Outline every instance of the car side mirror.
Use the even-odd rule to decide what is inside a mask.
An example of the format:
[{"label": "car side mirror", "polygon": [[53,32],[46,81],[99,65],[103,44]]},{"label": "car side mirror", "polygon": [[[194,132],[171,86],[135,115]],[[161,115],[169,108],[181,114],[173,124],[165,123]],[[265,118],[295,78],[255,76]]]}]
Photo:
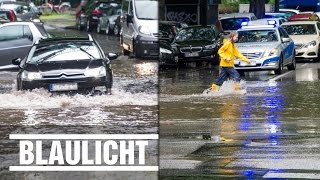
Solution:
[{"label": "car side mirror", "polygon": [[133,19],[132,21],[133,17],[134,16],[127,14],[126,17],[127,23],[133,23]]},{"label": "car side mirror", "polygon": [[118,55],[114,53],[108,53],[108,59],[110,60],[114,60],[118,58]]},{"label": "car side mirror", "polygon": [[290,38],[282,38],[282,43],[286,43],[290,42]]},{"label": "car side mirror", "polygon": [[21,62],[21,58],[16,58],[12,60],[12,64],[14,65],[18,65],[19,66]]}]

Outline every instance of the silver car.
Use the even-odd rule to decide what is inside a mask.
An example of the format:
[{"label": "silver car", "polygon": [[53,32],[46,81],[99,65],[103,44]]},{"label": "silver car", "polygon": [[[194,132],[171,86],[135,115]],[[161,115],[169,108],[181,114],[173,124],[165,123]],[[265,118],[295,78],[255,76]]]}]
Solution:
[{"label": "silver car", "polygon": [[271,25],[261,25],[259,26],[246,26],[238,30],[239,38],[237,46],[240,52],[249,59],[252,63],[248,64],[239,60],[235,60],[235,68],[241,72],[247,71],[266,70],[274,70],[276,74],[281,74],[285,65],[289,70],[293,70],[296,68],[295,53],[294,43],[283,28],[279,27],[275,27]]},{"label": "silver car", "polygon": [[104,33],[108,35],[113,34],[118,36],[121,28],[120,21],[120,17],[122,14],[122,12],[121,5],[116,3],[111,3],[110,6],[102,15],[98,20],[97,28],[97,32],[100,33]]}]

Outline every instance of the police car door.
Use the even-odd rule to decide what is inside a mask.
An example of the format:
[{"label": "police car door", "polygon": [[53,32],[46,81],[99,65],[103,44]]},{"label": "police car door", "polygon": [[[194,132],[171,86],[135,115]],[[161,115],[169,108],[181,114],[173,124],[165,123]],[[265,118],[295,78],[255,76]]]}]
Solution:
[{"label": "police car door", "polygon": [[289,37],[285,30],[281,27],[279,27],[279,31],[282,44],[281,44],[283,51],[282,50],[283,54],[283,58],[284,64],[288,64],[291,63],[292,56],[294,55],[294,44],[292,40],[289,41],[291,42],[284,42],[283,43],[282,38],[289,38]]}]

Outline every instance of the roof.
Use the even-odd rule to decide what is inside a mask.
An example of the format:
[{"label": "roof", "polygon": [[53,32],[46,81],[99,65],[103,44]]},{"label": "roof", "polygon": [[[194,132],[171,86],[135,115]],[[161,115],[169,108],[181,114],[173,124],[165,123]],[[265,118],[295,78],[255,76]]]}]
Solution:
[{"label": "roof", "polygon": [[272,25],[250,25],[248,26],[244,26],[240,29],[238,30],[256,29],[277,29],[277,27],[275,27]]},{"label": "roof", "polygon": [[92,35],[88,35],[88,37],[56,37],[52,38],[40,39],[40,40],[36,42],[36,44],[43,43],[56,43],[58,41],[62,42],[67,41],[65,42],[72,41],[93,41],[92,37],[90,36]]},{"label": "roof", "polygon": [[281,25],[289,25],[304,24],[315,24],[319,21],[287,21],[289,22],[285,22]]}]

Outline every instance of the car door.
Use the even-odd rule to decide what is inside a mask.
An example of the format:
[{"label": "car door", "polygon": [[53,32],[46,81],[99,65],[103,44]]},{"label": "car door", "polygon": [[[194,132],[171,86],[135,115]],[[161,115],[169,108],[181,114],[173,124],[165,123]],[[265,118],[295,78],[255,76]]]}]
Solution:
[{"label": "car door", "polygon": [[127,12],[123,17],[121,25],[122,25],[122,31],[123,43],[128,44],[126,45],[132,46],[132,38],[133,30],[132,26],[133,26],[132,22],[127,21],[130,19],[133,20],[133,5],[132,0],[128,1],[123,1],[128,3],[127,6],[121,6],[124,7],[128,7]]},{"label": "car door", "polygon": [[1,33],[0,40],[0,66],[9,65],[11,65],[13,59],[18,58],[19,58],[23,59],[28,53],[33,43],[33,37],[30,29],[29,26],[23,25],[11,25],[9,26],[4,26],[0,27],[0,35]]},{"label": "car door", "polygon": [[294,44],[292,40],[289,41],[291,42],[282,42],[282,38],[289,38],[289,37],[285,30],[281,27],[279,27],[279,31],[282,44],[281,44],[283,51],[284,60],[284,64],[288,64],[291,63],[291,59],[294,54]]}]

